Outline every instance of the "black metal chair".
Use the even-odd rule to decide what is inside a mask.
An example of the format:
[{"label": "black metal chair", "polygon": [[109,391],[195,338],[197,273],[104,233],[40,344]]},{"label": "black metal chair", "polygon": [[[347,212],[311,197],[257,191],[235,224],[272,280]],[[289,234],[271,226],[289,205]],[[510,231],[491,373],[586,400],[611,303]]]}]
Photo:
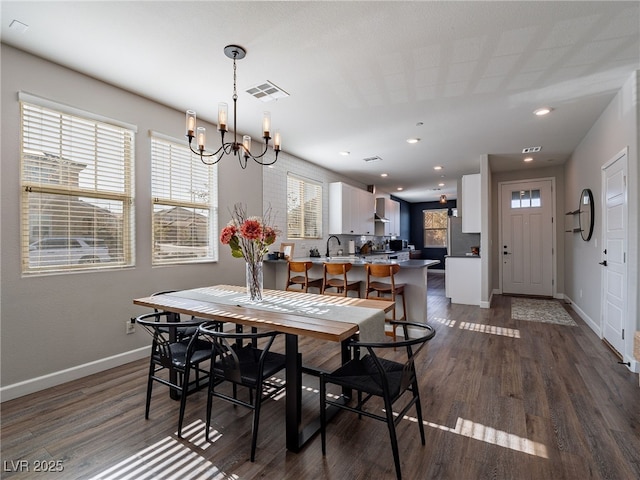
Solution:
[{"label": "black metal chair", "polygon": [[[180,438],[186,403],[186,398],[188,394],[207,385],[211,373],[200,365],[211,358],[212,345],[208,342],[199,339],[197,334],[185,335],[185,331],[195,330],[196,334],[198,326],[205,321],[193,320],[186,322],[165,321],[172,318],[170,312],[155,312],[135,317],[135,321],[149,332],[153,339],[151,350],[145,411],[145,419],[149,418],[150,405],[153,385],[154,381],[170,387],[180,399],[180,404],[178,428],[178,434]],[[189,380],[193,369],[195,373],[195,380]],[[214,324],[215,328],[219,328],[219,324]]]},{"label": "black metal chair", "polygon": [[[199,326],[199,335],[212,343],[213,347],[211,374],[209,382],[206,416],[206,438],[208,442],[211,419],[213,397],[217,397],[253,410],[252,437],[250,458],[252,463],[255,458],[260,411],[263,399],[275,394],[284,388],[284,382],[274,383],[267,379],[285,368],[285,356],[279,353],[271,352],[270,348],[279,332],[255,332],[247,333],[218,331],[213,324],[204,324]],[[224,381],[233,383],[233,397],[214,388]],[[237,398],[237,386],[247,387],[249,391],[249,402],[244,401]],[[268,391],[262,393],[266,386]]]},{"label": "black metal chair", "polygon": [[[401,326],[404,331],[404,340],[397,342],[366,343],[353,340],[348,343],[349,348],[353,349],[353,359],[331,373],[320,373],[321,426],[322,454],[326,455],[326,438],[327,406],[330,405],[362,415],[386,422],[389,431],[397,478],[401,480],[401,470],[396,431],[396,426],[414,404],[421,437],[422,445],[426,445],[415,363],[416,356],[435,335],[435,329],[429,325],[403,321],[391,321],[394,328]],[[340,385],[344,389],[357,391],[357,405],[349,406],[342,394],[338,400],[327,398],[327,384]],[[364,409],[367,402],[373,397],[381,397],[384,402],[385,415],[380,415]],[[390,349],[395,349],[406,352],[402,354],[405,360],[401,363],[383,358],[378,355]],[[393,405],[407,392],[411,393],[411,399],[394,415]],[[412,327],[426,333],[418,338],[410,339],[408,327]],[[366,350],[366,354],[360,358],[360,350]]]}]

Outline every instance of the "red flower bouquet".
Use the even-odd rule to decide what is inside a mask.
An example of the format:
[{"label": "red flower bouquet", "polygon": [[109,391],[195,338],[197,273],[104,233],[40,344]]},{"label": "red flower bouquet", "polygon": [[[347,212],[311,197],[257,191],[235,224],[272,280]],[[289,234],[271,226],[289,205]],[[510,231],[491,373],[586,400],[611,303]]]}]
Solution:
[{"label": "red flower bouquet", "polygon": [[244,258],[246,262],[247,293],[252,301],[260,301],[262,297],[262,263],[264,256],[268,251],[269,246],[275,242],[278,232],[277,228],[271,224],[271,206],[266,211],[262,218],[247,215],[246,209],[241,203],[233,205],[232,218],[222,230],[220,236],[221,243],[230,246],[233,258]]}]

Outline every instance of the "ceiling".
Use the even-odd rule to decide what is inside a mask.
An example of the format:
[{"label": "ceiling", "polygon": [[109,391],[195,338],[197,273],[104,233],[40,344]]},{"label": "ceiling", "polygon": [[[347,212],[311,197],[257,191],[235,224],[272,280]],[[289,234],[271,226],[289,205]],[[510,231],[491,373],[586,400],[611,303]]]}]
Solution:
[{"label": "ceiling", "polygon": [[[226,44],[239,44],[247,50],[247,57],[238,62],[238,132],[260,139],[262,111],[271,111],[273,129],[281,132],[284,151],[411,202],[434,201],[443,193],[454,199],[459,176],[480,171],[480,157],[489,154],[491,169],[499,171],[563,164],[632,72],[640,68],[639,2],[518,2],[397,2],[195,1],[15,2],[1,1],[1,41],[180,110],[195,109],[199,117],[216,123],[218,102],[232,103],[233,80],[232,63],[222,52]],[[291,95],[265,104],[244,91],[268,79]],[[531,163],[523,163],[523,147],[542,146]],[[552,114],[537,118],[532,112],[540,106],[553,106]],[[28,27],[26,31],[9,27],[15,19]],[[170,134],[181,137],[185,127],[180,123]],[[362,159],[378,156],[383,160],[367,163]],[[405,142],[410,137],[421,138],[415,145]]]}]

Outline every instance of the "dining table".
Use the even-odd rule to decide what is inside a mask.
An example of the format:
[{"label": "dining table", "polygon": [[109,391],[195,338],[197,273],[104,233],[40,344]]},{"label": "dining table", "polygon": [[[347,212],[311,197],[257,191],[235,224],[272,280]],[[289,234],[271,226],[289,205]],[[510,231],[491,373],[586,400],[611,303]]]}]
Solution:
[{"label": "dining table", "polygon": [[213,321],[230,322],[242,327],[262,328],[280,332],[285,335],[285,424],[286,446],[289,451],[298,452],[304,445],[320,428],[319,417],[309,421],[305,426],[302,422],[302,374],[319,375],[320,369],[303,364],[299,344],[299,337],[307,337],[340,344],[341,360],[343,364],[351,358],[347,342],[356,335],[362,341],[385,341],[385,314],[393,309],[395,302],[388,300],[359,298],[265,289],[261,301],[252,301],[248,298],[245,287],[230,285],[214,285],[205,287],[170,292],[134,299],[133,304],[173,313],[173,321],[179,322],[182,314]]}]

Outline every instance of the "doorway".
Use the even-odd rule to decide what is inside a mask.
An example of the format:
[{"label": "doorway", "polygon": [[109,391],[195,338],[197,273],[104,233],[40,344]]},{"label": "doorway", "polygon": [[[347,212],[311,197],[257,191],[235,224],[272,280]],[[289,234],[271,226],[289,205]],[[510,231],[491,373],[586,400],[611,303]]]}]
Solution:
[{"label": "doorway", "polygon": [[500,276],[503,294],[554,297],[554,241],[553,212],[555,211],[554,178],[500,183]]},{"label": "doorway", "polygon": [[602,189],[603,193],[602,210],[602,233],[603,237],[602,268],[602,279],[603,293],[601,326],[603,339],[615,350],[621,355],[625,354],[624,339],[627,299],[627,270],[626,261],[628,224],[627,223],[627,150],[625,149],[602,167]]}]

